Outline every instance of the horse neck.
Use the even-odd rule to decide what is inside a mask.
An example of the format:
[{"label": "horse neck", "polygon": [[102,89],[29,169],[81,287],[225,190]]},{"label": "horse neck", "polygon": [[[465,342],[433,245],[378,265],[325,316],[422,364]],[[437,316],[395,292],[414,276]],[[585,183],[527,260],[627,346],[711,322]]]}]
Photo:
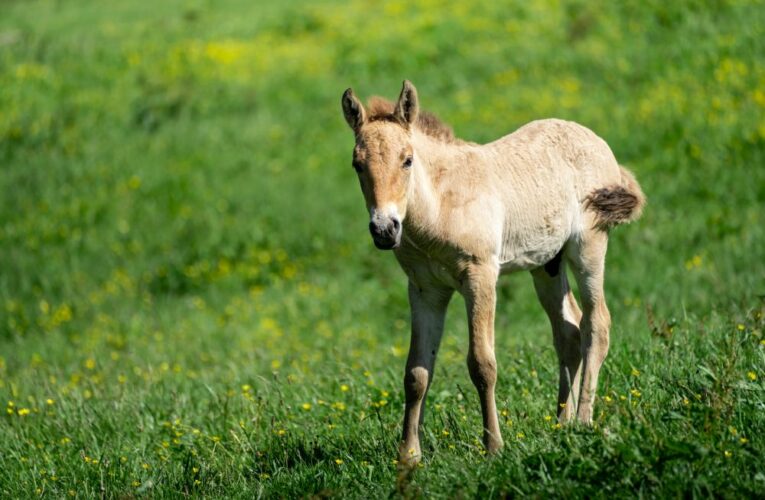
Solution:
[{"label": "horse neck", "polygon": [[438,229],[437,224],[441,207],[441,195],[439,189],[439,183],[440,171],[449,168],[454,165],[458,154],[459,145],[442,142],[423,133],[415,130],[412,139],[412,143],[418,163],[413,171],[407,205],[407,214],[404,224],[411,236],[416,238],[421,237],[430,238],[435,237]]}]

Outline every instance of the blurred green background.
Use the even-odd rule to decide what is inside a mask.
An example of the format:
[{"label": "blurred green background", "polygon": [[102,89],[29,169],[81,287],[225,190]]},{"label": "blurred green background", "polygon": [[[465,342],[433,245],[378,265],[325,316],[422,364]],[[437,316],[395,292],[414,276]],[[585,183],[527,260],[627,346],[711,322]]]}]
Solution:
[{"label": "blurred green background", "polygon": [[[668,474],[678,492],[757,491],[764,442],[750,435],[762,427],[763,390],[762,297],[765,292],[765,7],[760,1],[618,2],[540,1],[503,3],[435,1],[337,2],[145,1],[4,1],[0,8],[0,398],[8,404],[0,426],[0,492],[6,495],[232,495],[361,494],[398,488],[403,494],[605,493],[614,469],[633,478],[615,488],[669,491]],[[557,371],[547,323],[525,273],[501,280],[497,332],[501,400],[508,449],[499,462],[480,458],[478,407],[464,366],[466,327],[459,297],[452,306],[434,390],[426,454],[435,456],[416,477],[399,477],[393,464],[403,398],[399,383],[408,344],[406,281],[391,254],[375,251],[367,232],[367,215],[350,161],[353,137],[340,112],[340,94],[351,85],[362,98],[377,94],[395,98],[405,77],[417,85],[422,107],[439,115],[463,139],[491,141],[534,119],[552,116],[581,122],[608,141],[620,162],[634,170],[650,202],[641,221],[612,233],[606,287],[615,326],[600,393],[631,396],[622,410],[600,413],[601,428],[641,430],[621,435],[625,449],[644,449],[639,457],[627,456],[602,434],[573,430],[550,435],[547,414],[553,412]],[[547,483],[528,462],[567,449],[595,447],[609,459],[592,467],[604,476],[594,480],[581,460]],[[683,453],[664,441],[673,425],[704,430]],[[667,468],[646,479],[666,448],[695,473]],[[688,399],[699,406],[675,422],[664,411]]]}]

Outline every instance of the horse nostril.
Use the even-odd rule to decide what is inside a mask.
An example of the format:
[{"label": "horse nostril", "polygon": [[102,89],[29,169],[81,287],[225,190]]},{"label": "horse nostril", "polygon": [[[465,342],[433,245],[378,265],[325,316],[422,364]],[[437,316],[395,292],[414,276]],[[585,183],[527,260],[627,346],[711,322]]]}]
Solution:
[{"label": "horse nostril", "polygon": [[399,231],[400,227],[400,223],[398,219],[394,218],[393,217],[392,222],[393,228],[395,233],[397,233]]},{"label": "horse nostril", "polygon": [[376,224],[372,222],[370,222],[369,225],[369,230],[372,235],[377,235],[380,233]]}]

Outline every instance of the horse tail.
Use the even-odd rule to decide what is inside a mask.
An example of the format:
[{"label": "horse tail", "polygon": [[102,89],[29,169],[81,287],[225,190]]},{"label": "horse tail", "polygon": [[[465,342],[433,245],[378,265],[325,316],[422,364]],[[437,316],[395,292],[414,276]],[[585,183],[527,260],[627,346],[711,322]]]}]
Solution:
[{"label": "horse tail", "polygon": [[617,225],[632,222],[639,218],[646,202],[646,198],[632,172],[620,165],[621,183],[594,190],[585,200],[585,208],[594,212],[595,218],[595,226],[602,230],[606,230]]}]

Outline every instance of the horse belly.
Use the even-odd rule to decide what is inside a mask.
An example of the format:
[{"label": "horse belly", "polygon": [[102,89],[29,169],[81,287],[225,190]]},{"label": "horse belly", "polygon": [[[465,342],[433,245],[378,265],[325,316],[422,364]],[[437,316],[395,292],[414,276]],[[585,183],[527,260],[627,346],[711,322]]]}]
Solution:
[{"label": "horse belly", "polygon": [[564,245],[567,239],[562,239],[548,245],[536,248],[522,249],[515,252],[508,256],[506,260],[500,262],[500,270],[502,274],[508,273],[521,270],[530,270],[538,268],[551,261]]},{"label": "horse belly", "polygon": [[502,242],[502,247],[499,253],[501,272],[506,273],[519,270],[529,270],[537,268],[552,260],[570,238],[576,227],[576,217],[577,211],[567,206],[556,209],[541,210],[534,215],[527,218],[511,217],[507,220]]}]

